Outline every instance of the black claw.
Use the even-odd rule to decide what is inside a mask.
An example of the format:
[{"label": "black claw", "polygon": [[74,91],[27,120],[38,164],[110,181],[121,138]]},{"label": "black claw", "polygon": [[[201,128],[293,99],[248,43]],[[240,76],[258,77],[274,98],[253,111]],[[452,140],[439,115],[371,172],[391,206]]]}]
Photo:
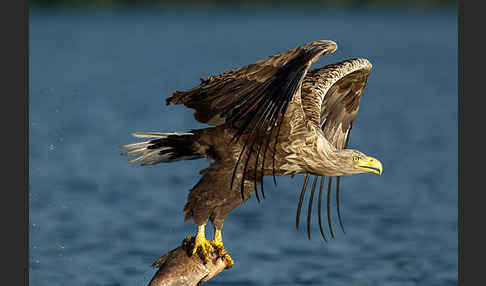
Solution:
[{"label": "black claw", "polygon": [[305,181],[304,182],[300,195],[298,205],[296,217],[296,228],[298,231],[299,226],[300,216],[303,200],[306,190],[310,174],[308,173],[306,173]]},{"label": "black claw", "polygon": [[311,191],[308,208],[307,225],[308,238],[310,241],[311,234],[310,236],[310,231],[311,215],[313,199],[315,191],[317,179],[318,179],[318,176],[314,176],[314,178]]},{"label": "black claw", "polygon": [[330,233],[332,238],[335,239],[332,228],[332,226],[330,214],[330,197],[332,182],[332,178],[334,177],[329,177],[328,189],[327,196],[327,212],[328,222]]},{"label": "black claw", "polygon": [[336,194],[336,206],[338,218],[340,225],[341,228],[343,233],[346,234],[342,221],[340,212],[339,197],[339,191],[340,177],[337,177]]},{"label": "black claw", "polygon": [[318,209],[318,214],[319,226],[321,235],[326,243],[327,241],[327,240],[323,230],[322,223],[321,207],[322,199],[322,192],[325,179],[324,175],[323,177],[322,175],[319,190]]}]

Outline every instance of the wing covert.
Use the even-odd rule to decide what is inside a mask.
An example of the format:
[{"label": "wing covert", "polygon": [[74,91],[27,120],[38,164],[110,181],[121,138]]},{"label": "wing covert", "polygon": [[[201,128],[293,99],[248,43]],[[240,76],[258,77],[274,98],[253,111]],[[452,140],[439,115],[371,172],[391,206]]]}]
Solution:
[{"label": "wing covert", "polygon": [[321,68],[309,71],[304,80],[302,87],[302,105],[307,118],[319,126],[320,126],[327,140],[337,148],[341,149],[345,147],[349,133],[356,118],[359,107],[362,92],[366,85],[367,79],[371,71],[372,65],[368,60],[359,58],[348,60],[334,64],[327,65]]}]

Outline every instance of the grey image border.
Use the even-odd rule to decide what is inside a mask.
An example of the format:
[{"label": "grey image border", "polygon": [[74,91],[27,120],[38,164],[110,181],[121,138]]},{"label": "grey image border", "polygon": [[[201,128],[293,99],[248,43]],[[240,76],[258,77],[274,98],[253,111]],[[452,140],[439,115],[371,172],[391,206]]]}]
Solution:
[{"label": "grey image border", "polygon": [[[472,6],[478,2],[469,1],[466,8],[464,0],[458,2],[458,143],[458,281],[458,285],[480,285],[484,280],[482,262],[485,251],[484,247],[485,235],[475,227],[483,224],[482,219],[483,202],[479,197],[483,185],[480,180],[484,175],[481,167],[476,167],[477,164],[481,164],[486,158],[483,154],[477,154],[481,147],[486,145],[486,141],[480,136],[484,128],[483,123],[485,119],[480,116],[485,113],[483,106],[479,102],[482,96],[484,79],[480,79],[484,74],[481,70],[485,46],[478,39],[478,35],[482,35],[481,29],[484,25],[483,9],[478,6]],[[464,232],[466,228],[470,232]]]},{"label": "grey image border", "polygon": [[4,198],[1,205],[2,230],[3,262],[2,273],[4,284],[15,285],[29,285],[29,241],[28,237],[29,221],[29,194],[28,189],[29,179],[28,175],[29,165],[28,159],[29,151],[28,130],[29,120],[29,107],[28,98],[29,80],[28,67],[29,19],[28,0],[21,1],[10,1],[0,13],[2,21],[0,32],[2,39],[0,47],[1,51],[2,87],[2,100],[0,118],[4,134],[2,138],[2,148],[9,151],[3,152],[2,158],[7,161],[3,163],[2,182],[2,194]]}]

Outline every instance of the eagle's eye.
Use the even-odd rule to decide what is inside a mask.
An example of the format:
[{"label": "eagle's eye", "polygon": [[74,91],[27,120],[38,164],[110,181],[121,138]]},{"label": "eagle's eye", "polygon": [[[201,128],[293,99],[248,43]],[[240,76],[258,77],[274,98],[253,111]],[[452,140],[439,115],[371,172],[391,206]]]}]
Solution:
[{"label": "eagle's eye", "polygon": [[357,156],[353,156],[353,161],[357,162],[357,160],[358,162],[361,158]]}]

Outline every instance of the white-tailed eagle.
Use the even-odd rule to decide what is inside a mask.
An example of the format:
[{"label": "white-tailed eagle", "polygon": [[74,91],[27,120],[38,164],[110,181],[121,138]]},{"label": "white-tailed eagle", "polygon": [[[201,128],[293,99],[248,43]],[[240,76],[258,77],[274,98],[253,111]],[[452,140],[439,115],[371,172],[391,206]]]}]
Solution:
[{"label": "white-tailed eagle", "polygon": [[[342,226],[339,210],[339,181],[341,176],[363,173],[382,174],[382,165],[380,161],[359,151],[346,148],[351,130],[357,114],[362,93],[372,68],[371,62],[363,58],[351,59],[310,70],[311,65],[321,57],[336,51],[337,43],[327,40],[318,40],[266,58],[249,65],[202,79],[200,85],[187,91],[177,91],[166,101],[167,105],[182,104],[195,110],[195,120],[213,126],[181,133],[137,132],[132,135],[148,140],[122,146],[131,149],[123,155],[137,156],[129,162],[146,165],[192,159],[207,158],[212,161],[209,167],[201,171],[202,179],[190,190],[185,208],[185,221],[192,219],[198,227],[197,236],[184,239],[192,246],[192,254],[198,252],[206,262],[213,248],[232,266],[233,262],[223,246],[221,232],[225,218],[236,207],[248,199],[254,191],[259,201],[261,199],[256,187],[260,186],[260,193],[264,198],[263,179],[264,175],[276,176],[306,174],[298,205],[296,224],[298,229],[300,211],[309,180],[313,176],[307,219],[307,231],[310,239],[310,221],[312,204],[318,178],[321,177],[318,200],[319,225],[322,236],[326,240],[321,221],[321,203],[324,178],[328,177],[328,188],[327,201],[330,232],[333,237],[329,213],[329,197],[333,178],[336,177],[336,199],[339,221]],[[205,239],[205,226],[210,220],[214,227],[214,239],[210,241]]]}]

